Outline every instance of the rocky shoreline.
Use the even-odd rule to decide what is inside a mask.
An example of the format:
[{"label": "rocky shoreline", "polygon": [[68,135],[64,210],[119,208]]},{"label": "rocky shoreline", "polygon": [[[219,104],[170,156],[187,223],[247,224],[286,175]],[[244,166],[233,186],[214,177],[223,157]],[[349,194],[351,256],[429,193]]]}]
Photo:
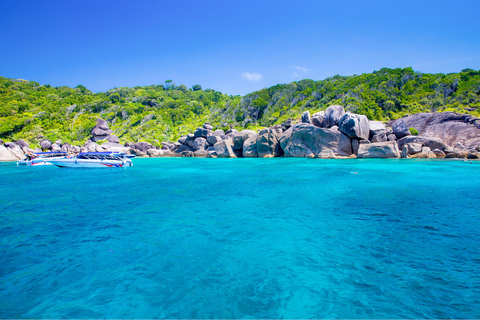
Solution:
[{"label": "rocky shoreline", "polygon": [[[366,116],[346,112],[342,106],[333,105],[312,115],[306,110],[298,120],[289,120],[280,125],[273,126],[259,131],[247,130],[238,131],[234,129],[226,131],[219,129],[215,130],[208,122],[190,134],[183,136],[176,142],[163,143],[161,148],[154,146],[147,142],[128,142],[122,145],[105,120],[97,119],[97,125],[91,130],[92,137],[82,146],[73,146],[58,140],[53,143],[47,140],[40,140],[41,149],[30,150],[28,143],[21,139],[15,142],[4,142],[0,139],[0,161],[16,161],[23,158],[26,152],[61,151],[72,153],[85,152],[116,151],[143,157],[199,157],[220,158],[255,157],[263,158],[276,157],[300,157],[330,159],[365,158],[457,158],[480,159],[480,119],[469,115],[451,112],[416,114],[386,123],[379,121],[370,121]],[[418,135],[412,135],[411,131],[418,132]]]}]

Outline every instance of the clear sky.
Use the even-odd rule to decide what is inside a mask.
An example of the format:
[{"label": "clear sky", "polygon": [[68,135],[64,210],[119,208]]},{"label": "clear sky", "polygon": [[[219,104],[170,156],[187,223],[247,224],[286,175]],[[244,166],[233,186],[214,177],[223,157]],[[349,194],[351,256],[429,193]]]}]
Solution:
[{"label": "clear sky", "polygon": [[480,69],[480,0],[465,1],[437,0],[366,1],[330,0],[297,1],[225,0],[111,1],[107,0],[15,1],[0,0],[0,76],[38,81],[43,84],[75,86],[81,84],[95,92],[108,90],[112,87],[162,84],[168,79],[188,87],[197,84],[229,94],[246,94],[265,87],[307,78],[318,80],[337,74],[350,75],[370,72],[385,67],[395,68],[411,66],[417,71],[437,73],[458,72],[465,68]]}]

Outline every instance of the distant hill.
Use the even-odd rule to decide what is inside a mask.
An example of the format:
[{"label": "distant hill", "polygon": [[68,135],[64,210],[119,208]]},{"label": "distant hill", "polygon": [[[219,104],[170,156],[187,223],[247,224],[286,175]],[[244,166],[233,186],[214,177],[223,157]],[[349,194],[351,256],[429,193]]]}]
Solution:
[{"label": "distant hill", "polygon": [[0,138],[7,140],[24,139],[35,145],[42,138],[53,140],[59,139],[71,143],[84,143],[88,138],[98,116],[106,120],[121,142],[134,141],[147,141],[156,145],[163,141],[175,141],[183,134],[189,133],[205,122],[209,122],[216,128],[234,127],[238,129],[247,128],[255,129],[281,123],[289,118],[298,118],[303,111],[308,110],[312,113],[322,110],[333,104],[343,105],[347,111],[363,114],[372,120],[392,120],[408,114],[438,111],[455,111],[480,116],[480,70],[466,69],[458,73],[442,74],[431,74],[416,72],[411,68],[383,69],[371,73],[349,76],[335,76],[317,81],[307,79],[287,84],[280,84],[242,96],[232,96],[210,89],[203,90],[199,84],[188,89],[185,85],[177,85],[170,80],[161,85],[116,88],[100,93],[93,93],[80,84],[74,88],[64,87],[53,87],[21,79],[11,79],[0,77]]}]

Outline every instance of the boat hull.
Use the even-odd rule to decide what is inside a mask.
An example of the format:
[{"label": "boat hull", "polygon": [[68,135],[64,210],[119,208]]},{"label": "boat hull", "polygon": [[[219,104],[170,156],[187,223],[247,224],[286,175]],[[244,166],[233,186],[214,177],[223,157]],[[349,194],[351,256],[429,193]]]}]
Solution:
[{"label": "boat hull", "polygon": [[103,160],[85,159],[67,158],[65,159],[58,159],[51,161],[50,160],[51,164],[55,165],[59,167],[67,167],[90,168],[95,168],[116,167],[129,167],[133,165],[132,161],[129,158],[123,161],[115,160]]}]

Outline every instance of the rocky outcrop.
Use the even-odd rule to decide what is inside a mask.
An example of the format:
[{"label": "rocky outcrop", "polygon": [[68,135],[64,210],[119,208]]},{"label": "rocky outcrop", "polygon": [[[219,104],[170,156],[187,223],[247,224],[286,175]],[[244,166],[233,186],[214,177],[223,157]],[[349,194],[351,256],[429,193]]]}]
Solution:
[{"label": "rocky outcrop", "polygon": [[214,146],[217,157],[226,158],[234,158],[237,156],[236,155],[233,150],[234,143],[233,143],[232,139],[228,138],[226,139],[221,141],[215,144]]},{"label": "rocky outcrop", "polygon": [[364,140],[368,140],[370,132],[369,126],[369,122],[367,117],[363,115],[354,114],[350,113],[345,113],[339,120],[339,130],[343,133],[349,137],[353,139]]},{"label": "rocky outcrop", "polygon": [[[130,147],[126,147],[118,143],[109,142],[105,142],[100,146],[106,151],[117,152],[121,152],[127,154],[129,154],[131,149]],[[146,152],[152,149],[145,149],[147,150],[142,152]]]},{"label": "rocky outcrop", "polygon": [[20,158],[19,158],[9,149],[4,145],[0,145],[0,161],[16,161],[22,159]]},{"label": "rocky outcrop", "polygon": [[11,142],[8,142],[4,143],[4,145],[11,154],[19,160],[24,158],[24,153],[22,149],[15,143]]},{"label": "rocky outcrop", "polygon": [[436,149],[445,150],[447,146],[443,142],[440,138],[436,138],[417,136],[407,136],[402,138],[397,141],[399,149],[402,149],[405,144],[410,144],[414,143],[419,144],[423,146],[429,147],[431,150]]},{"label": "rocky outcrop", "polygon": [[311,122],[313,125],[321,128],[325,126],[324,125],[325,111],[321,111],[312,115]]},{"label": "rocky outcrop", "polygon": [[311,124],[312,123],[310,113],[308,110],[304,112],[301,117],[301,122],[303,123],[307,123]]},{"label": "rocky outcrop", "polygon": [[388,141],[387,134],[387,132],[385,124],[381,121],[369,121],[369,127],[370,135],[369,140],[373,142],[384,142]]},{"label": "rocky outcrop", "polygon": [[338,126],[339,121],[340,119],[345,113],[343,106],[337,105],[332,105],[326,109],[323,123],[324,127],[329,128],[333,127],[334,126]]},{"label": "rocky outcrop", "polygon": [[52,144],[49,140],[48,140],[45,139],[40,141],[40,146],[42,150],[46,150],[50,149],[50,148]]},{"label": "rocky outcrop", "polygon": [[233,147],[235,150],[242,151],[244,143],[248,138],[252,136],[256,136],[256,132],[252,130],[243,130],[243,131],[236,133],[235,133],[233,137],[234,147]]},{"label": "rocky outcrop", "polygon": [[403,119],[400,119],[392,123],[392,126],[393,132],[398,140],[406,136],[411,135],[409,128],[405,122],[404,123]]},{"label": "rocky outcrop", "polygon": [[108,136],[107,136],[106,140],[109,142],[118,144],[120,140],[119,140],[118,136],[117,136],[113,134],[112,134]]},{"label": "rocky outcrop", "polygon": [[281,145],[284,146],[285,157],[299,157],[322,158],[331,158],[337,156],[350,156],[352,153],[350,138],[343,134],[336,128],[319,128],[310,124],[302,123],[296,125],[291,128],[291,132],[285,132],[281,138]]},{"label": "rocky outcrop", "polygon": [[204,150],[206,149],[207,141],[204,137],[197,137],[194,141],[192,147],[195,150],[193,151]]},{"label": "rocky outcrop", "polygon": [[435,138],[440,138],[442,142],[448,145],[452,145],[459,141],[469,150],[473,150],[480,146],[480,120],[470,115],[451,112],[443,112],[441,113],[422,113],[416,114],[402,118],[393,122],[395,123],[401,120],[409,127],[412,127],[418,130],[420,136]]},{"label": "rocky outcrop", "polygon": [[257,134],[249,136],[244,142],[243,147],[243,157],[258,157],[257,147],[256,142],[257,138]]},{"label": "rocky outcrop", "polygon": [[24,140],[22,139],[20,139],[16,141],[16,143],[25,153],[28,152],[29,148],[29,144]]},{"label": "rocky outcrop", "polygon": [[398,147],[396,142],[392,142],[388,141],[390,142],[385,142],[365,144],[360,144],[357,157],[360,158],[398,158],[400,155]]},{"label": "rocky outcrop", "polygon": [[274,126],[260,131],[257,136],[256,142],[257,148],[258,157],[264,158],[269,157],[277,157],[282,155],[283,151],[280,146],[279,141],[282,134],[282,130],[281,126]]},{"label": "rocky outcrop", "polygon": [[188,151],[188,152],[192,152],[194,151],[193,148],[192,148],[187,145],[182,145],[180,146],[176,149],[174,153],[176,154],[180,154],[180,153]]},{"label": "rocky outcrop", "polygon": [[113,131],[109,128],[108,124],[105,120],[98,118],[97,119],[97,123],[95,127],[93,128],[91,132],[92,136],[91,140],[95,142],[102,140],[105,140]]}]

